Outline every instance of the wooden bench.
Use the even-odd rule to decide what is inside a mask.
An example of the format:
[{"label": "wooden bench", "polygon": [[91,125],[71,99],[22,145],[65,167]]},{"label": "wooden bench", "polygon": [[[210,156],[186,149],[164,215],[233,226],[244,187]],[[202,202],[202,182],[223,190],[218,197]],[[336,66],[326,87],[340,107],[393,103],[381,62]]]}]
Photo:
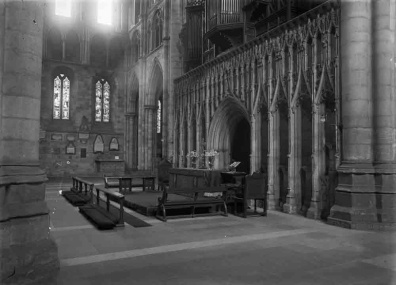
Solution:
[{"label": "wooden bench", "polygon": [[[121,192],[126,190],[127,187],[130,192],[131,192],[133,187],[142,187],[143,191],[150,190],[155,190],[155,177],[153,176],[137,177],[133,177],[111,176],[104,176],[105,188],[118,188]],[[142,183],[133,183],[134,178],[135,179],[142,179]]]},{"label": "wooden bench", "polygon": [[84,205],[92,200],[92,192],[94,185],[92,182],[78,177],[72,177],[73,181],[72,187],[71,187],[70,191],[62,191],[62,195],[73,205],[75,206],[79,206]]},{"label": "wooden bench", "polygon": [[[157,218],[166,222],[168,217],[166,211],[170,209],[189,209],[191,214],[185,215],[178,215],[172,216],[172,218],[179,217],[192,217],[200,215],[213,215],[214,213],[197,214],[196,211],[197,208],[201,208],[206,206],[210,206],[216,207],[221,206],[223,209],[222,213],[217,210],[216,214],[221,214],[228,217],[227,207],[226,203],[224,199],[227,191],[225,187],[221,186],[213,186],[215,187],[193,188],[164,188],[162,197],[158,197],[158,203],[156,215]],[[169,194],[176,194],[181,196],[185,199],[178,200],[176,198],[175,200],[169,199]],[[203,194],[205,193],[221,193],[221,196],[213,197],[204,197]]]},{"label": "wooden bench", "polygon": [[[100,229],[111,229],[115,227],[124,227],[124,195],[118,192],[105,188],[101,186],[95,186],[96,194],[96,204],[92,203],[79,207],[80,212],[93,222]],[[120,206],[118,216],[110,212],[110,200],[118,202]],[[104,193],[106,198],[106,208],[103,208],[100,204],[100,192]]]}]

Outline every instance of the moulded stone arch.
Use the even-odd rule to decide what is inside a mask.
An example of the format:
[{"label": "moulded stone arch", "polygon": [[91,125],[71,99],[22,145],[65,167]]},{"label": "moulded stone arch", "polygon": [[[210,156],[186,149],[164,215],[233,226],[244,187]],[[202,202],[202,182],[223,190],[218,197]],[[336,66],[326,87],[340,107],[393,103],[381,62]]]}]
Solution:
[{"label": "moulded stone arch", "polygon": [[151,74],[149,77],[149,91],[148,95],[149,93],[147,104],[150,105],[156,105],[157,100],[162,96],[163,88],[163,70],[161,65],[157,58],[155,58]]},{"label": "moulded stone arch", "polygon": [[236,99],[229,97],[221,102],[214,114],[210,123],[207,141],[207,149],[210,150],[214,149],[219,152],[219,157],[215,161],[215,168],[224,168],[230,163],[231,138],[233,137],[237,124],[244,119],[250,124],[249,115],[245,107]]}]

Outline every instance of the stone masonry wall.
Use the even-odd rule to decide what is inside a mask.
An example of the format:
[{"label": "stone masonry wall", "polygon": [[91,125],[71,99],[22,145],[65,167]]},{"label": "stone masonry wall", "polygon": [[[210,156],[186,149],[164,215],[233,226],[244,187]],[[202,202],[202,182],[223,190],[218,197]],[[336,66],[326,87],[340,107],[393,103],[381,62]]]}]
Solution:
[{"label": "stone masonry wall", "polygon": [[[114,159],[117,155],[120,160],[124,160],[124,92],[125,86],[123,72],[119,70],[115,71],[113,75],[109,76],[110,73],[90,66],[53,61],[43,61],[42,86],[40,148],[39,154],[41,167],[46,170],[48,176],[94,175],[98,173],[95,160],[101,158]],[[65,72],[71,79],[70,96],[70,120],[52,120],[53,88],[53,81],[55,74]],[[111,86],[110,111],[110,123],[94,123],[94,82],[98,75],[110,81]],[[104,153],[94,153],[94,142],[97,135],[101,135],[104,142]],[[119,151],[109,151],[110,142],[113,137],[117,138],[119,145]],[[73,144],[76,150],[75,154],[67,154],[65,148]],[[81,125],[85,116],[87,124]],[[84,148],[87,154],[83,157]],[[83,135],[88,134],[88,138]]]}]

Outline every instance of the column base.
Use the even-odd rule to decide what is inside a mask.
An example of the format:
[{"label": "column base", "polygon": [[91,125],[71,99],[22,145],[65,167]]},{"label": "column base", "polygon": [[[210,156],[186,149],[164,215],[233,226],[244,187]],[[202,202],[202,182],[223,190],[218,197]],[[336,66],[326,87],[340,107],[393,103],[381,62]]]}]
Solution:
[{"label": "column base", "polygon": [[297,212],[297,207],[295,202],[295,198],[291,197],[287,197],[287,201],[284,205],[283,203],[283,212],[291,214],[296,214]]},{"label": "column base", "polygon": [[0,284],[57,284],[57,277],[59,269],[59,263],[57,247],[50,235],[49,224],[49,211],[45,199],[45,174],[42,170],[35,166],[1,166],[3,171],[0,176],[0,220]]},{"label": "column base", "polygon": [[306,213],[306,217],[310,219],[320,219],[321,217],[321,210],[319,204],[319,202],[315,201],[311,201],[310,203],[310,207],[308,209]]},{"label": "column base", "polygon": [[269,210],[278,210],[280,209],[278,201],[278,199],[276,199],[274,194],[268,194],[268,198],[267,196],[268,201],[267,206]]},{"label": "column base", "polygon": [[370,168],[347,168],[344,166],[339,169],[339,181],[335,195],[335,205],[331,208],[328,220],[329,224],[351,229],[374,230],[396,230],[396,190],[394,186],[396,183],[396,174],[393,168],[384,166],[380,170],[378,167]]}]

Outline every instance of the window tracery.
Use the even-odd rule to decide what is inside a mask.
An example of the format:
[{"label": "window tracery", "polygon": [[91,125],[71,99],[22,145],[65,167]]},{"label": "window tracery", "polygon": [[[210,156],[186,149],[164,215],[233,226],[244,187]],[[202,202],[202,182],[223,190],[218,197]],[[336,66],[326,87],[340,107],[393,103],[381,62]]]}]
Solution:
[{"label": "window tracery", "polygon": [[110,120],[110,84],[106,81],[103,79],[100,80],[95,83],[95,122],[109,122]]},{"label": "window tracery", "polygon": [[70,109],[70,80],[63,74],[59,74],[54,80],[53,104],[53,119],[60,119],[65,120],[69,119]]}]

